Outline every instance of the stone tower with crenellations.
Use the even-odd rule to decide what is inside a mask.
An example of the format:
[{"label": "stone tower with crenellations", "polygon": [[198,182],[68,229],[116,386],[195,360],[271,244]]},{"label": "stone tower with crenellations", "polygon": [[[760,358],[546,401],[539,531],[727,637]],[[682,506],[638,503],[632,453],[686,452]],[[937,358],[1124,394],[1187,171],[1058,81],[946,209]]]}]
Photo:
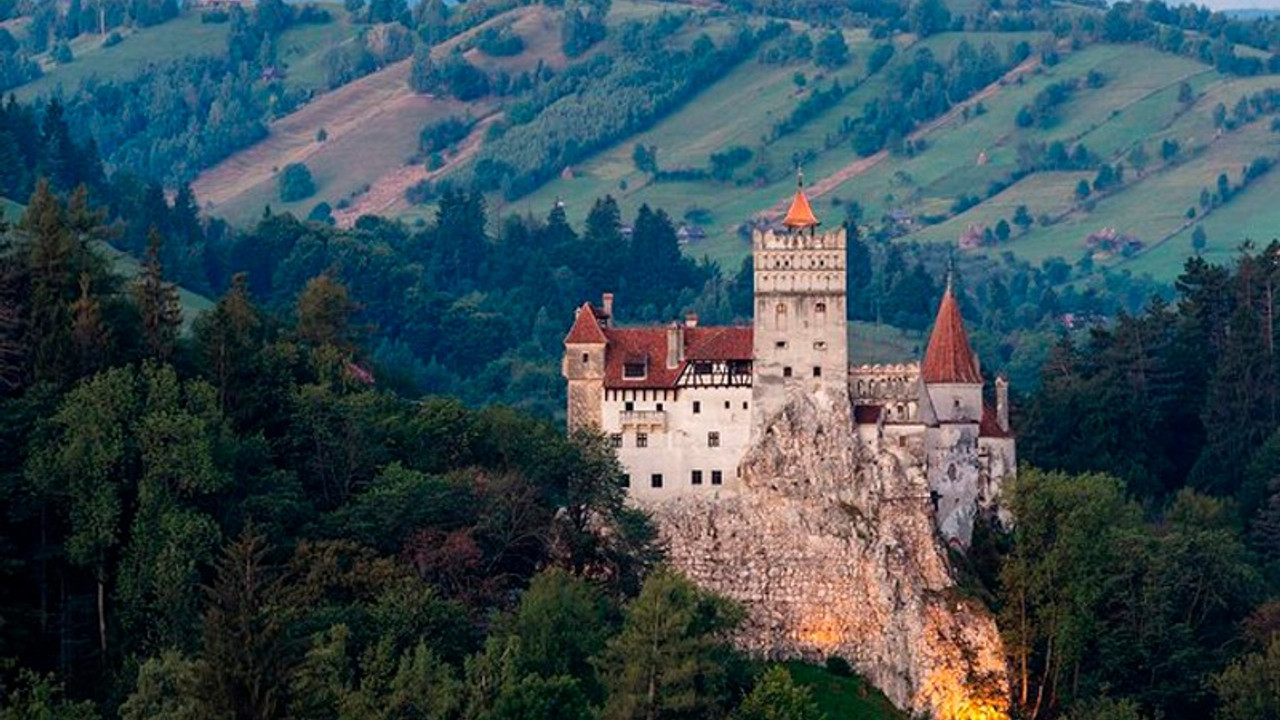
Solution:
[{"label": "stone tower with crenellations", "polygon": [[846,307],[846,234],[843,227],[823,233],[805,195],[801,178],[800,187],[782,223],[783,230],[755,230],[752,239],[754,298],[752,397],[753,395],[752,434],[756,435],[764,422],[784,404],[789,392],[843,387],[847,384],[848,354]]}]

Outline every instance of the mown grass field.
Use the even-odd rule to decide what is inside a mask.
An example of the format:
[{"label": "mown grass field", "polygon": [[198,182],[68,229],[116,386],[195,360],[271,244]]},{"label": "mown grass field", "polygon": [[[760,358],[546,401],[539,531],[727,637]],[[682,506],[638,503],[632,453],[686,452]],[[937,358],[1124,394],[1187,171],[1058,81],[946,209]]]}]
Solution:
[{"label": "mown grass field", "polygon": [[[708,240],[688,247],[692,254],[709,257],[727,267],[735,267],[750,248],[736,233],[737,226],[794,192],[794,176],[789,173],[793,156],[814,150],[818,156],[804,165],[805,175],[815,181],[859,160],[846,141],[828,148],[825,140],[836,133],[843,117],[860,115],[864,103],[884,93],[892,67],[908,59],[917,45],[908,37],[899,39],[902,46],[888,68],[866,79],[865,61],[875,44],[864,32],[845,32],[854,61],[832,74],[811,64],[764,65],[751,58],[649,130],[624,140],[575,168],[575,178],[556,180],[510,206],[513,211],[543,214],[557,198],[564,201],[571,220],[581,221],[595,198],[606,193],[614,194],[628,218],[644,203],[666,209],[677,221],[692,208],[709,212]],[[835,78],[847,87],[857,86],[839,102],[791,134],[767,144],[770,165],[781,169],[767,185],[741,185],[712,181],[652,183],[633,166],[632,151],[637,143],[657,146],[661,168],[707,167],[710,154],[735,145],[757,148],[776,122],[784,120],[815,84],[826,89]],[[967,37],[976,47],[990,39],[1000,50],[1035,35],[970,33]],[[949,33],[918,44],[945,58],[962,37]],[[828,196],[823,217],[831,224],[843,218],[843,210],[830,208]],[[807,88],[799,89],[792,79],[798,71],[806,76]],[[849,200],[856,197],[842,190],[834,195]]]}]

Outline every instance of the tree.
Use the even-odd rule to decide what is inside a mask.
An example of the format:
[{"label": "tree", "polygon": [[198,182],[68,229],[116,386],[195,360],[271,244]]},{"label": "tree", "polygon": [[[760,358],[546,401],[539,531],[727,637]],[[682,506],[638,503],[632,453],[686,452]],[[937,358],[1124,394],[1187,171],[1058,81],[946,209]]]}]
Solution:
[{"label": "tree", "polygon": [[657,154],[657,146],[648,146],[638,143],[634,147],[632,156],[634,165],[638,171],[653,174],[658,173]]},{"label": "tree", "polygon": [[120,720],[203,720],[211,716],[212,709],[204,698],[199,695],[198,678],[203,669],[202,661],[189,659],[174,650],[165,650],[158,656],[147,659],[138,669],[138,675],[134,688],[120,708]]},{"label": "tree", "polygon": [[775,665],[763,674],[739,707],[730,716],[731,720],[825,720],[826,715],[818,709],[808,688],[797,686],[785,666]]},{"label": "tree", "polygon": [[1127,156],[1127,160],[1137,173],[1141,176],[1150,159],[1145,147],[1145,144],[1139,143],[1132,148]]},{"label": "tree", "polygon": [[1203,226],[1198,224],[1193,231],[1191,239],[1193,251],[1199,256],[1207,246],[1207,236]]},{"label": "tree", "polygon": [[182,307],[176,286],[165,281],[160,258],[163,240],[154,226],[149,233],[149,243],[146,259],[142,265],[142,271],[134,288],[134,297],[141,317],[144,337],[150,356],[162,361],[168,360],[175,349],[182,323]]},{"label": "tree", "polygon": [[523,595],[511,623],[511,636],[518,639],[517,667],[522,674],[532,673],[546,679],[561,676],[577,678],[592,698],[599,699],[600,695],[590,660],[602,651],[611,629],[607,621],[608,607],[598,592],[592,586],[562,570],[550,569],[537,575]]},{"label": "tree", "polygon": [[922,38],[950,29],[951,15],[943,0],[912,0],[907,12],[908,25],[912,31]]},{"label": "tree", "polygon": [[826,32],[817,45],[814,54],[814,61],[818,66],[828,69],[835,69],[843,66],[848,63],[850,55],[848,46],[842,32],[837,29]]},{"label": "tree", "polygon": [[1085,178],[1078,181],[1075,191],[1075,195],[1077,199],[1082,200],[1088,197],[1091,193],[1089,182]]},{"label": "tree", "polygon": [[330,346],[346,351],[353,349],[358,333],[351,320],[359,307],[350,297],[346,286],[325,274],[311,279],[298,299],[296,310],[297,318],[296,331],[300,339],[314,347]]},{"label": "tree", "polygon": [[1034,223],[1034,220],[1028,210],[1027,205],[1018,205],[1013,216],[1013,223],[1019,227],[1024,234]]},{"label": "tree", "polygon": [[1002,217],[998,222],[995,228],[995,234],[998,241],[1002,243],[1007,242],[1011,234],[1011,229],[1009,223]]},{"label": "tree", "polygon": [[705,689],[715,687],[724,673],[725,634],[739,622],[741,611],[726,600],[704,593],[687,580],[668,569],[659,569],[647,579],[638,597],[625,608],[622,631],[609,642],[598,664],[609,692],[602,716],[608,720],[653,719],[694,715],[708,717],[723,699],[707,695]]},{"label": "tree", "polygon": [[29,670],[22,670],[13,688],[6,688],[6,696],[0,699],[0,720],[98,720],[99,716],[91,701],[76,702],[66,699],[63,684],[51,676],[41,676]]},{"label": "tree", "polygon": [[245,720],[273,720],[283,708],[286,672],[291,662],[285,651],[285,628],[280,615],[284,608],[283,573],[269,562],[271,548],[264,537],[251,527],[246,527],[240,536],[227,546],[216,566],[214,584],[206,589],[208,602],[204,618],[204,666],[199,674],[200,692],[213,700],[217,715]]},{"label": "tree", "polygon": [[1273,638],[1262,653],[1248,654],[1238,660],[1213,679],[1213,688],[1220,700],[1217,716],[1220,720],[1251,720],[1280,716],[1280,638]]},{"label": "tree", "polygon": [[1177,100],[1180,104],[1187,105],[1191,104],[1195,99],[1193,90],[1189,82],[1184,80],[1179,83]]},{"label": "tree", "polygon": [[290,163],[284,167],[279,178],[279,196],[282,202],[293,202],[311,197],[316,191],[316,186],[309,169],[304,163]]}]

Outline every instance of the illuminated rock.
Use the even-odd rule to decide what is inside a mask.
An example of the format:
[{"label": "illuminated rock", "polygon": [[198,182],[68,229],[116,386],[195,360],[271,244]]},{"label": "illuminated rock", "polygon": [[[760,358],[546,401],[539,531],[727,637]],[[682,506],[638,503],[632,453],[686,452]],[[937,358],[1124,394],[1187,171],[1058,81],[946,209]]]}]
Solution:
[{"label": "illuminated rock", "polygon": [[901,708],[947,720],[989,720],[1006,717],[1008,687],[1003,649],[995,622],[980,604],[964,597],[955,585],[945,547],[938,533],[922,457],[907,449],[855,431],[849,398],[835,391],[793,392],[747,452],[741,466],[741,491],[734,497],[715,500],[686,497],[650,506],[668,546],[672,563],[704,587],[741,601],[749,613],[737,640],[744,650],[770,658],[802,658],[819,662],[834,654],[845,658]]}]

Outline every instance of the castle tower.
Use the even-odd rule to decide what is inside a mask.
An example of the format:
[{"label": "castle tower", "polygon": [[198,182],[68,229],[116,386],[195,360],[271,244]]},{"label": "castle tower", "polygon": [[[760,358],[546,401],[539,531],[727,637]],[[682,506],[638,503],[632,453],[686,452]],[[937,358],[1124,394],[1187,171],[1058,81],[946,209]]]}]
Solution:
[{"label": "castle tower", "polygon": [[929,396],[938,420],[943,423],[971,422],[978,423],[982,417],[982,378],[977,357],[970,346],[959,307],[949,279],[940,305],[921,368],[922,377],[928,389]]},{"label": "castle tower", "polygon": [[565,353],[562,363],[562,374],[568,382],[567,424],[570,432],[583,428],[601,428],[604,395],[605,357],[608,340],[602,328],[607,326],[611,319],[612,294],[605,294],[602,309],[596,309],[589,303],[585,303],[575,312],[575,322],[565,340]]},{"label": "castle tower", "polygon": [[848,361],[846,307],[846,235],[843,228],[830,232],[818,232],[818,222],[805,195],[801,176],[798,190],[783,221],[784,231],[757,231],[753,233],[754,288],[753,379],[752,436],[784,405],[787,393],[795,389],[806,391],[826,388],[840,392],[847,391]]}]

